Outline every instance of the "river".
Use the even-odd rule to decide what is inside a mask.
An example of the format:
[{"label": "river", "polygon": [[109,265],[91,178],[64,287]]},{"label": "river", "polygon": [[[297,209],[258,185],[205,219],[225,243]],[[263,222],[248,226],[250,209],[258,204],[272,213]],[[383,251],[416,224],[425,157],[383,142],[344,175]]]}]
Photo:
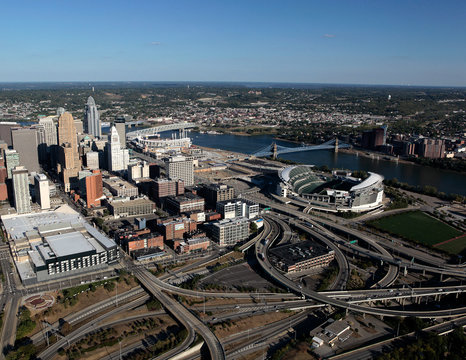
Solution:
[{"label": "river", "polygon": [[[345,153],[340,152],[336,154],[332,151],[328,150],[315,150],[310,151],[291,153],[278,156],[286,159],[305,164],[311,164],[320,166],[326,165],[330,168],[340,168],[354,170],[359,170],[372,171],[380,174],[387,178],[396,178],[400,181],[413,185],[430,185],[435,187],[440,191],[447,193],[453,193],[466,195],[466,174],[462,173],[422,166],[415,164],[397,162],[380,159],[372,159],[368,157]],[[300,146],[293,143],[276,140],[271,135],[251,136],[225,135],[203,134],[195,132],[190,133],[193,144],[201,146],[249,154],[253,153],[275,141],[279,145],[289,147]]]}]

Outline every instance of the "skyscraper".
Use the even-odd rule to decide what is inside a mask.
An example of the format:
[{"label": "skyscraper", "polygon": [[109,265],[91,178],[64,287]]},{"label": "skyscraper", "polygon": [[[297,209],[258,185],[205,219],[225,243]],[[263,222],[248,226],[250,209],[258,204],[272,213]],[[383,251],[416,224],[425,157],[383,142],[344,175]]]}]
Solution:
[{"label": "skyscraper", "polygon": [[100,117],[94,100],[92,96],[89,96],[87,103],[85,107],[84,116],[84,132],[90,134],[91,134],[95,137],[102,137],[101,128]]},{"label": "skyscraper", "polygon": [[56,116],[46,116],[48,117],[43,117],[39,119],[39,125],[42,125],[44,129],[45,135],[45,141],[47,145],[48,146],[57,145],[57,128],[56,123],[54,119],[56,119]]},{"label": "skyscraper", "polygon": [[5,155],[5,161],[8,179],[12,179],[12,170],[16,167],[20,165],[20,161],[18,152],[15,150],[6,149],[4,153]]},{"label": "skyscraper", "polygon": [[41,209],[49,209],[50,207],[50,196],[49,183],[47,177],[43,174],[37,174],[34,178],[34,184],[36,203],[38,203],[41,207]]},{"label": "skyscraper", "polygon": [[109,141],[107,144],[108,164],[108,169],[111,171],[119,171],[126,170],[127,166],[129,162],[129,150],[121,148],[119,135],[115,126],[112,126],[110,134]]},{"label": "skyscraper", "polygon": [[18,214],[23,214],[31,212],[31,202],[30,198],[29,191],[28,170],[22,166],[18,166],[12,170],[13,183],[14,197],[14,205],[16,210]]},{"label": "skyscraper", "polygon": [[13,148],[19,153],[20,159],[20,164],[24,166],[31,172],[40,172],[40,169],[38,157],[38,146],[37,129],[29,128],[19,128],[17,129],[12,129],[12,134]]},{"label": "skyscraper", "polygon": [[77,181],[77,177],[78,173],[81,168],[77,145],[77,136],[73,118],[71,114],[66,112],[59,117],[58,135],[59,149],[57,171],[61,176],[66,192],[71,191],[71,183]]},{"label": "skyscraper", "polygon": [[119,135],[120,140],[120,144],[121,148],[126,148],[126,129],[125,118],[121,116],[117,116],[114,122],[114,126],[115,126]]},{"label": "skyscraper", "polygon": [[194,183],[194,174],[193,161],[187,159],[183,156],[174,156],[176,157],[171,157],[165,160],[165,168],[167,177],[174,180],[179,179],[183,180],[185,186],[192,186]]}]

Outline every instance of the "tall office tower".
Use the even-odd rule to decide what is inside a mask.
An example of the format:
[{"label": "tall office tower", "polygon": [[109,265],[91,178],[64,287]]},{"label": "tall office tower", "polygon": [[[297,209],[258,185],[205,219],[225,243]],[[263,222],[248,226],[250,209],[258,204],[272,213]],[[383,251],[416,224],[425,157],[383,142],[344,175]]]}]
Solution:
[{"label": "tall office tower", "polygon": [[35,195],[36,203],[38,203],[41,207],[41,209],[49,209],[50,207],[50,195],[49,182],[47,178],[44,174],[37,174],[34,178],[34,183]]},{"label": "tall office tower", "polygon": [[17,129],[12,129],[12,134],[13,148],[19,153],[20,159],[20,164],[24,166],[31,172],[40,172],[40,169],[38,157],[38,148],[37,129],[29,128],[19,128]]},{"label": "tall office tower", "polygon": [[11,130],[14,128],[18,128],[21,126],[16,122],[0,122],[0,140],[6,141],[5,142],[9,145],[7,146],[12,146],[12,141]]},{"label": "tall office tower", "polygon": [[20,165],[20,160],[18,152],[15,150],[6,149],[4,153],[5,155],[5,162],[7,171],[7,175],[8,179],[12,179],[12,170],[16,167]]},{"label": "tall office tower", "polygon": [[28,170],[23,166],[18,166],[12,170],[13,183],[14,199],[14,205],[16,210],[18,214],[23,214],[31,212],[31,203],[29,191]]},{"label": "tall office tower", "polygon": [[188,160],[183,156],[176,156],[165,159],[165,168],[167,177],[171,179],[179,179],[183,180],[185,186],[192,186],[194,183],[194,173],[193,162],[192,160]]},{"label": "tall office tower", "polygon": [[110,134],[109,142],[107,143],[108,165],[108,169],[115,172],[118,171],[126,170],[127,166],[129,162],[129,151],[126,149],[121,149],[120,144],[120,139],[117,131],[115,126],[112,126]]},{"label": "tall office tower", "polygon": [[85,107],[84,116],[84,132],[90,134],[91,134],[95,137],[102,137],[100,117],[94,100],[92,96],[89,96],[87,103]]},{"label": "tall office tower", "polygon": [[77,177],[78,173],[81,168],[77,145],[77,136],[73,118],[71,114],[66,112],[59,117],[58,135],[59,149],[57,171],[59,173],[64,184],[65,190],[68,193],[71,189],[71,183],[77,181]]},{"label": "tall office tower", "polygon": [[86,165],[88,169],[93,170],[98,170],[99,168],[99,153],[94,151],[90,151],[86,153]]},{"label": "tall office tower", "polygon": [[118,116],[115,118],[114,125],[116,128],[119,135],[120,140],[120,144],[121,148],[126,148],[126,129],[125,118],[121,116]]},{"label": "tall office tower", "polygon": [[99,170],[93,170],[92,172],[88,170],[84,170],[79,172],[79,184],[81,196],[85,199],[87,208],[97,207],[101,205],[101,200],[103,196],[103,188],[102,175]]},{"label": "tall office tower", "polygon": [[65,114],[65,109],[62,107],[58,107],[57,110],[57,116],[60,117],[64,112]]},{"label": "tall office tower", "polygon": [[45,134],[45,141],[47,145],[47,146],[58,145],[57,140],[58,142],[57,135],[57,129],[56,122],[53,120],[57,117],[53,116],[48,116],[40,119],[38,124],[43,126]]}]

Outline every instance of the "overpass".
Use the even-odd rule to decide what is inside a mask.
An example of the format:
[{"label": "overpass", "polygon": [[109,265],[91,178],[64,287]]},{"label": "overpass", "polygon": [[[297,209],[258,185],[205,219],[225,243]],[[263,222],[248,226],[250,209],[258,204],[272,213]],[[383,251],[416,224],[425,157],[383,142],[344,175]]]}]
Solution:
[{"label": "overpass", "polygon": [[[267,255],[268,249],[278,237],[265,244],[256,243],[255,251],[257,260],[261,268],[273,279],[278,283],[298,295],[337,307],[365,314],[384,316],[401,316],[399,317],[413,316],[423,318],[447,318],[466,314],[466,307],[459,308],[430,311],[399,310],[366,306],[358,305],[349,301],[337,299],[315,291],[304,289],[299,285],[289,279],[273,267],[269,260]],[[451,290],[451,293],[458,293],[463,292],[463,289]],[[362,302],[371,302],[373,299],[367,296]],[[403,297],[401,295],[396,294],[387,296],[392,298]],[[426,295],[431,296],[435,293],[429,290]],[[437,291],[436,295],[440,296],[443,292]],[[258,255],[263,253],[263,257]],[[382,300],[381,297],[376,300]]]},{"label": "overpass", "polygon": [[178,130],[182,130],[190,128],[194,128],[198,126],[195,123],[181,122],[179,123],[167,124],[143,129],[129,132],[126,134],[127,140],[131,140],[140,136],[148,136],[155,135],[161,132],[167,131]]}]

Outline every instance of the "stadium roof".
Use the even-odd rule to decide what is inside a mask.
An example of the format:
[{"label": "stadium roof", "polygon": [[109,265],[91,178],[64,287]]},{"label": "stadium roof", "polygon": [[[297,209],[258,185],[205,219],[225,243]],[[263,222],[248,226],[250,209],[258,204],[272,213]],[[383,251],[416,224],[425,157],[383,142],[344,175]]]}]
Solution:
[{"label": "stadium roof", "polygon": [[355,191],[364,189],[373,186],[379,182],[382,182],[384,179],[384,177],[380,175],[375,173],[369,172],[369,177],[360,183],[354,186],[349,190],[351,191]]}]

